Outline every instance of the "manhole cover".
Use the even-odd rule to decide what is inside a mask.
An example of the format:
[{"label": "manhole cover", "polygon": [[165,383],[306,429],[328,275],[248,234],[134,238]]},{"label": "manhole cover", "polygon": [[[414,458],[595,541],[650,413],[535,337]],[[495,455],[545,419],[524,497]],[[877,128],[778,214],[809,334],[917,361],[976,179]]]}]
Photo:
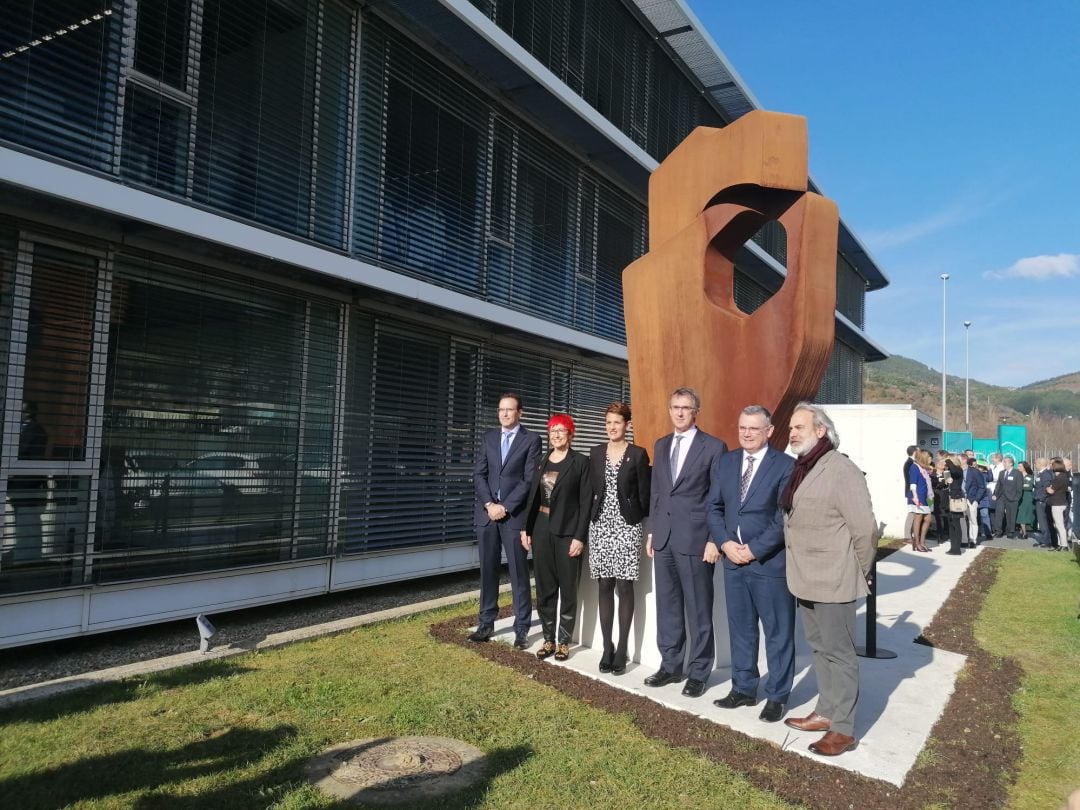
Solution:
[{"label": "manhole cover", "polygon": [[370,803],[398,804],[435,798],[460,790],[476,782],[484,776],[485,764],[483,751],[457,740],[438,737],[400,737],[351,741],[327,749],[309,762],[306,772],[308,779],[325,793],[342,800]]}]

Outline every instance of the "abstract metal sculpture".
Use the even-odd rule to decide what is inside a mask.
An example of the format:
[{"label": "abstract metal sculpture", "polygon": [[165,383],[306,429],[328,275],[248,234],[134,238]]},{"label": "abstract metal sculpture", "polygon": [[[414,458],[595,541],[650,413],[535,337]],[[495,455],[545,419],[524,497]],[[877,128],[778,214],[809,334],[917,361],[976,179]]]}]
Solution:
[{"label": "abstract metal sculpture", "polygon": [[[804,117],[755,110],[722,129],[698,127],[665,159],[651,177],[649,187],[650,251],[623,271],[624,303],[636,442],[648,448],[670,429],[667,410],[669,392],[682,385],[695,387],[704,401],[698,424],[733,447],[739,446],[734,431],[742,407],[758,402],[774,412],[774,446],[787,446],[787,425],[795,403],[815,396],[828,364],[834,337],[838,213],[834,202],[808,191],[807,129]],[[734,266],[742,246],[766,223],[776,219],[787,234],[787,275],[780,289],[751,315],[739,311],[734,302]]]}]

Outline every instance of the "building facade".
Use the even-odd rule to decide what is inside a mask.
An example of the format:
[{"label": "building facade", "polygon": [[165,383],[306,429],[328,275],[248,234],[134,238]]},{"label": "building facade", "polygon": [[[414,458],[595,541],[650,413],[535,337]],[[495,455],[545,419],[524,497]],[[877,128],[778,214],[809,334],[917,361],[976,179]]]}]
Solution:
[{"label": "building facade", "polygon": [[[8,0],[0,40],[0,369],[7,383],[0,404],[0,499],[5,504],[0,562],[0,647],[82,634],[475,566],[471,471],[476,442],[504,389],[524,395],[526,425],[540,429],[551,411],[569,411],[579,424],[578,446],[602,440],[603,406],[628,397],[620,271],[646,249],[648,174],[696,125],[723,126],[757,105],[681,0],[421,0],[360,3],[336,0]],[[864,360],[883,356],[864,330],[864,295],[888,281],[843,224],[837,264],[837,341],[820,401],[859,402]],[[784,231],[774,224],[749,242],[737,267],[736,302],[750,312],[783,283]]]}]

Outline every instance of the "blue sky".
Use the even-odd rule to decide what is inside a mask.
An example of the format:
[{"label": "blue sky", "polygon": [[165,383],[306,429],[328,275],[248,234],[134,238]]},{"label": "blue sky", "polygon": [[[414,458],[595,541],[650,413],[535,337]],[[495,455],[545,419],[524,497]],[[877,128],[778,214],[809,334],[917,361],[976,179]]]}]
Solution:
[{"label": "blue sky", "polygon": [[811,172],[825,194],[838,202],[843,220],[863,241],[891,281],[887,289],[868,295],[867,331],[884,349],[942,367],[942,272],[947,274],[947,365],[949,373],[964,376],[964,320],[970,320],[970,370],[972,378],[1015,387],[1080,369],[1080,2],[1045,0],[1022,6],[1001,0],[928,4],[777,0],[768,4],[689,0],[689,4],[763,108],[806,115],[809,127]]}]

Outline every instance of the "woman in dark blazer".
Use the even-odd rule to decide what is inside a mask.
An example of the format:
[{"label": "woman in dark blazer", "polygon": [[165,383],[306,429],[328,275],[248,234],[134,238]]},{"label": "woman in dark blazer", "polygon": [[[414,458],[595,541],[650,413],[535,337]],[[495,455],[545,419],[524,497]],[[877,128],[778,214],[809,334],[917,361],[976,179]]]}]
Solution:
[{"label": "woman in dark blazer", "polygon": [[[621,674],[625,671],[630,630],[635,607],[634,582],[638,579],[644,532],[642,522],[647,515],[650,501],[651,474],[646,450],[628,442],[625,436],[631,420],[631,410],[626,403],[614,402],[605,411],[605,428],[609,441],[593,447],[590,453],[590,465],[593,494],[591,512],[589,568],[591,577],[598,581],[599,618],[604,647],[599,666],[600,672]],[[619,639],[617,647],[612,641],[616,591],[619,605]]]},{"label": "woman in dark blazer", "polygon": [[[1054,458],[1051,463],[1053,478],[1046,490],[1046,504],[1057,540],[1057,546],[1052,548],[1060,551],[1068,551],[1068,536],[1065,524],[1065,513],[1067,508],[1070,483],[1064,462],[1061,458]],[[1049,536],[1046,541],[1049,545]]]},{"label": "woman in dark blazer", "polygon": [[554,655],[556,660],[563,661],[569,657],[569,645],[574,631],[577,609],[577,589],[587,532],[592,495],[588,460],[570,449],[575,429],[571,416],[556,413],[548,422],[549,452],[541,461],[534,478],[526,510],[525,527],[520,536],[524,549],[532,551],[536,584],[537,608],[545,641],[536,656],[541,659]]},{"label": "woman in dark blazer", "polygon": [[[944,466],[946,483],[944,491],[943,504],[945,512],[947,516],[950,548],[946,553],[952,555],[958,555],[962,553],[961,549],[964,542],[963,533],[963,520],[966,513],[966,501],[963,486],[963,471],[960,465],[958,456],[953,455],[944,459]],[[958,504],[961,508],[954,511],[952,507],[952,502],[963,502]]]}]

